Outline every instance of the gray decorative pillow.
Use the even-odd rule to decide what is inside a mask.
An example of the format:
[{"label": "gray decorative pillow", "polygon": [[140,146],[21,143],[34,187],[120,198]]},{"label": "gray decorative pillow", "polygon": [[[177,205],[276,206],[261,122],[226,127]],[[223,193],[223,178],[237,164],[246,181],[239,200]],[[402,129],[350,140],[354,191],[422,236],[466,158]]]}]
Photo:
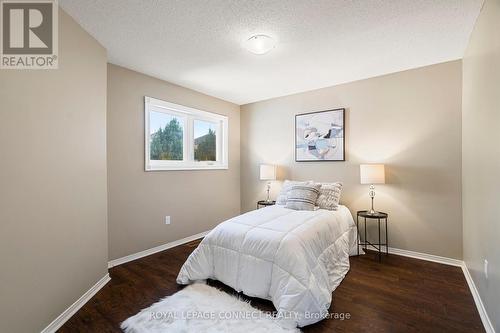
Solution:
[{"label": "gray decorative pillow", "polygon": [[316,201],[318,197],[320,192],[319,190],[321,186],[320,184],[309,184],[305,185],[293,185],[288,192],[286,204],[286,208],[297,210],[315,210]]},{"label": "gray decorative pillow", "polygon": [[292,186],[297,185],[306,185],[310,183],[312,183],[312,181],[295,181],[285,180],[284,182],[281,190],[277,197],[276,201],[276,205],[285,205],[287,201],[287,195]]},{"label": "gray decorative pillow", "polygon": [[342,188],[342,183],[337,182],[335,183],[322,183],[320,189],[319,188],[320,193],[316,202],[316,205],[321,209],[333,210],[337,210],[339,204]]}]

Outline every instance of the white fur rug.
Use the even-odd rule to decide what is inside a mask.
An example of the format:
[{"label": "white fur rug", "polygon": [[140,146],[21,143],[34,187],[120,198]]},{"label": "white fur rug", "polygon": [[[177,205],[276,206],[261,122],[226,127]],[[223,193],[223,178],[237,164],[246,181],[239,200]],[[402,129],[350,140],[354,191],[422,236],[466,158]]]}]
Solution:
[{"label": "white fur rug", "polygon": [[160,333],[171,332],[180,333],[197,332],[218,333],[222,332],[235,333],[239,332],[246,333],[274,332],[281,333],[300,333],[299,329],[286,329],[278,325],[278,320],[268,313],[263,312],[254,308],[248,303],[217,289],[204,284],[194,284],[187,287],[171,296],[165,298],[124,321],[120,327],[127,333]]}]

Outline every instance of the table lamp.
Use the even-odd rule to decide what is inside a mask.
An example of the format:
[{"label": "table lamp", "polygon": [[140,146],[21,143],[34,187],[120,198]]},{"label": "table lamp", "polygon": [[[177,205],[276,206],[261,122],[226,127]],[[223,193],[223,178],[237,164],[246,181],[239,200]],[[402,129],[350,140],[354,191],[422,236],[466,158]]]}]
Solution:
[{"label": "table lamp", "polygon": [[272,201],[270,199],[270,192],[271,182],[272,180],[276,180],[276,165],[262,164],[260,166],[260,180],[267,180],[267,197],[266,201],[268,202]]},{"label": "table lamp", "polygon": [[371,209],[367,211],[369,214],[374,215],[378,212],[374,210],[373,202],[375,195],[375,188],[374,184],[385,184],[385,169],[383,164],[360,164],[360,184],[370,184],[369,195],[371,199]]}]

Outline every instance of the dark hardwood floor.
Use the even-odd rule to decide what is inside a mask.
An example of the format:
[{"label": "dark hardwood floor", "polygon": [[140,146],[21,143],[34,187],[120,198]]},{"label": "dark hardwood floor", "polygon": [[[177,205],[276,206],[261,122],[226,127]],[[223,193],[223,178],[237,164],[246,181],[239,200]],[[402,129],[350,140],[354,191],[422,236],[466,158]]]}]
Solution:
[{"label": "dark hardwood floor", "polygon": [[[476,332],[484,332],[481,321],[465,279],[460,268],[393,255],[383,258],[382,264],[374,260],[374,253],[358,257],[351,257],[351,270],[338,288],[333,292],[333,300],[330,312],[349,314],[350,320],[326,319],[316,324],[302,328],[303,332]],[[185,260],[197,245],[195,241],[131,262],[110,269],[111,281],[69,320],[58,332],[120,332],[120,323],[163,297],[174,293],[183,288],[175,283],[178,271]],[[263,310],[274,310],[272,302],[251,298],[252,305]],[[230,293],[236,293],[232,289],[216,281],[208,281],[211,285],[221,288]]]}]

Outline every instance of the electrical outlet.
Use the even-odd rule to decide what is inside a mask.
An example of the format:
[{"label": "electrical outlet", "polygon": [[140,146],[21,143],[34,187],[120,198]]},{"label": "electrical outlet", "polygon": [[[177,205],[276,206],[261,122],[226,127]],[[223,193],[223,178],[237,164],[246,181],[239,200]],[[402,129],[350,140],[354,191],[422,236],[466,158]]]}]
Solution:
[{"label": "electrical outlet", "polygon": [[488,279],[488,260],[485,259],[484,262],[484,270],[485,278]]},{"label": "electrical outlet", "polygon": [[171,219],[170,216],[166,216],[165,219],[165,224],[167,224],[167,225],[171,223]]}]

